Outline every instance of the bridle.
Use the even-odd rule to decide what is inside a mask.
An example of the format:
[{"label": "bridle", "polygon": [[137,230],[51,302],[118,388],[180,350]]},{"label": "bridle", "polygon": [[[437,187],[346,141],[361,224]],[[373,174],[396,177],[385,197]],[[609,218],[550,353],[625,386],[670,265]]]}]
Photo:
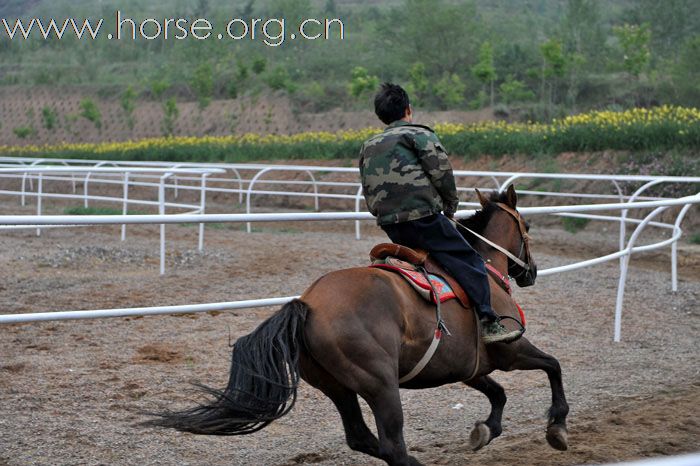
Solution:
[{"label": "bridle", "polygon": [[[508,257],[509,261],[513,263],[513,267],[509,263],[508,272],[513,278],[519,278],[524,274],[530,279],[534,271],[531,265],[532,260],[529,245],[530,238],[525,222],[516,210],[503,203],[498,202],[494,204],[513,218],[518,226],[520,235],[520,249],[517,256],[506,249],[472,230],[458,222],[453,220],[456,225],[480,239],[493,248],[501,252]],[[520,270],[514,275],[511,271],[516,265]]]}]

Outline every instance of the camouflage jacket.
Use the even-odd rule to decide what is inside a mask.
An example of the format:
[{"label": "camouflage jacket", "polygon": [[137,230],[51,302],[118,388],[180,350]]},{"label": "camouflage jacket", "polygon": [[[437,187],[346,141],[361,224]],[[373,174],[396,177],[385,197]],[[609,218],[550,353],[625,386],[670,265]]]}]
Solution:
[{"label": "camouflage jacket", "polygon": [[369,210],[377,219],[378,224],[389,224],[418,219],[442,211],[450,217],[457,209],[458,199],[452,168],[444,148],[430,127],[408,123],[400,120],[391,124],[381,133],[365,141],[361,149],[359,165],[364,195]]}]

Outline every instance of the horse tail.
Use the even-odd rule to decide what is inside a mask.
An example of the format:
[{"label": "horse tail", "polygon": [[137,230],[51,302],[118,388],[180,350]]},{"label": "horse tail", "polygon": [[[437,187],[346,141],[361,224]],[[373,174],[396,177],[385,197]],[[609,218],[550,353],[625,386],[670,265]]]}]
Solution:
[{"label": "horse tail", "polygon": [[148,424],[199,434],[214,435],[242,435],[256,432],[289,412],[295,403],[299,381],[299,355],[304,346],[304,327],[309,308],[303,301],[295,299],[288,303],[251,333],[238,339],[233,346],[232,354],[231,371],[227,387],[222,391],[202,385],[197,386],[214,397],[209,402],[185,411],[158,413],[159,418]]}]

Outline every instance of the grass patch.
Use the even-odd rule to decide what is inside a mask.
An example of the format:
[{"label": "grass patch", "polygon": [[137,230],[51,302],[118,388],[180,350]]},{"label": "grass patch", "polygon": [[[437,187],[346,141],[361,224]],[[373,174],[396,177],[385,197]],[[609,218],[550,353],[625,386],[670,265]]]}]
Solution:
[{"label": "grass patch", "polygon": [[693,233],[695,234],[691,234],[688,241],[693,244],[700,244],[700,233]]},{"label": "grass patch", "polygon": [[[123,215],[122,209],[103,207],[85,207],[77,206],[75,207],[69,207],[64,209],[64,214],[67,215]],[[144,215],[148,214],[147,212],[135,210],[131,210],[127,212],[127,215]]]},{"label": "grass patch", "polygon": [[575,234],[583,229],[587,226],[591,219],[586,218],[568,217],[561,217],[561,222],[565,230],[573,234]]},{"label": "grass patch", "polygon": [[[227,224],[223,223],[205,223],[205,229],[222,230],[227,228]],[[198,227],[200,223],[181,223],[177,225],[179,226],[184,227]]]}]

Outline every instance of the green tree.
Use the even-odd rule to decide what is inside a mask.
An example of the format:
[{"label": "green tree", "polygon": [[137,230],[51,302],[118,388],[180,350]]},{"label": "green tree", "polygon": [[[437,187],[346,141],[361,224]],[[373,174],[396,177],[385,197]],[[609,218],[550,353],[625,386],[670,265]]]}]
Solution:
[{"label": "green tree", "polygon": [[208,63],[201,63],[195,70],[190,82],[191,87],[197,97],[199,109],[204,110],[211,102],[214,89],[213,67]]},{"label": "green tree", "polygon": [[403,5],[376,19],[379,31],[379,41],[385,54],[378,52],[379,63],[396,62],[399,66],[419,60],[424,63],[430,79],[441,77],[445,72],[452,74],[462,71],[465,67],[470,68],[477,49],[477,39],[481,33],[481,25],[473,0],[454,2],[446,0],[405,0]]},{"label": "green tree", "polygon": [[361,66],[355,66],[351,72],[351,80],[348,89],[351,96],[358,98],[363,95],[372,92],[376,90],[379,84],[379,77],[372,75],[370,75],[367,69]]},{"label": "green tree", "polygon": [[640,74],[644,71],[649,63],[651,56],[650,44],[651,32],[649,23],[645,23],[640,25],[634,25],[626,24],[614,27],[613,31],[618,41],[623,54],[623,66],[625,70],[636,79],[639,79]]},{"label": "green tree", "polygon": [[445,108],[453,107],[463,103],[464,101],[464,93],[466,90],[466,86],[460,77],[455,73],[445,73],[439,81],[435,84],[434,89],[435,93],[441,100]]},{"label": "green tree", "polygon": [[651,57],[650,41],[651,37],[651,32],[649,23],[644,23],[641,25],[634,25],[626,24],[614,27],[613,31],[617,39],[622,52],[622,64],[625,71],[633,77],[636,85],[634,90],[635,104],[638,104],[641,98],[640,79],[640,75],[647,70]]},{"label": "green tree", "polygon": [[162,123],[162,128],[164,136],[170,137],[174,135],[176,121],[179,116],[179,109],[177,105],[176,97],[171,97],[165,101],[163,105],[163,109],[164,115]]},{"label": "green tree", "polygon": [[236,78],[242,81],[246,80],[248,78],[249,74],[249,69],[245,62],[244,61],[240,59],[236,61]]},{"label": "green tree", "polygon": [[269,5],[271,18],[284,18],[288,21],[299,24],[304,18],[308,17],[312,9],[310,0],[271,0],[270,7]]},{"label": "green tree", "polygon": [[606,44],[606,37],[601,24],[601,2],[594,0],[567,0],[565,16],[562,22],[559,34],[563,39],[563,50],[567,60],[566,73],[567,88],[566,93],[566,101],[569,106],[575,108],[580,88],[590,75],[602,71],[605,64],[605,59],[608,55],[608,48]]},{"label": "green tree", "polygon": [[652,49],[652,55],[659,57],[666,57],[675,63],[680,44],[683,44],[694,37],[700,30],[700,17],[697,0],[634,0],[631,11],[625,13],[625,17],[631,24],[640,24],[649,23],[651,35],[650,45]]},{"label": "green tree", "polygon": [[674,86],[680,102],[700,102],[700,35],[696,35],[695,37],[688,40],[682,47],[678,63],[673,66],[672,71],[672,78]]},{"label": "green tree", "polygon": [[[558,39],[552,38],[541,44],[540,49],[542,56],[541,85],[541,99],[547,103],[550,108],[554,100],[554,90],[560,79],[565,75],[567,62],[562,47],[562,42]],[[548,82],[549,86],[548,96],[545,89]]]},{"label": "green tree", "polygon": [[261,56],[257,56],[253,61],[252,64],[252,68],[253,72],[257,75],[259,75],[265,71],[267,65],[267,61],[265,57]]},{"label": "green tree", "polygon": [[335,16],[337,13],[337,4],[335,0],[326,0],[324,11],[324,12],[327,16],[331,18]]},{"label": "green tree", "polygon": [[484,87],[489,86],[490,101],[490,105],[494,106],[494,83],[497,78],[496,70],[494,63],[493,48],[490,42],[486,41],[481,46],[479,52],[479,61],[472,68],[472,74],[481,82]]},{"label": "green tree", "polygon": [[527,88],[524,83],[515,79],[512,75],[508,75],[503,83],[501,83],[499,87],[501,98],[505,104],[509,104],[517,102],[523,102],[535,100],[535,95],[533,91]]},{"label": "green tree", "polygon": [[210,0],[197,0],[195,11],[195,17],[200,18],[207,18],[210,14]]},{"label": "green tree", "polygon": [[407,86],[407,90],[413,100],[417,103],[422,104],[427,94],[429,87],[429,81],[426,72],[425,65],[421,62],[415,62],[409,70],[409,82]]}]

